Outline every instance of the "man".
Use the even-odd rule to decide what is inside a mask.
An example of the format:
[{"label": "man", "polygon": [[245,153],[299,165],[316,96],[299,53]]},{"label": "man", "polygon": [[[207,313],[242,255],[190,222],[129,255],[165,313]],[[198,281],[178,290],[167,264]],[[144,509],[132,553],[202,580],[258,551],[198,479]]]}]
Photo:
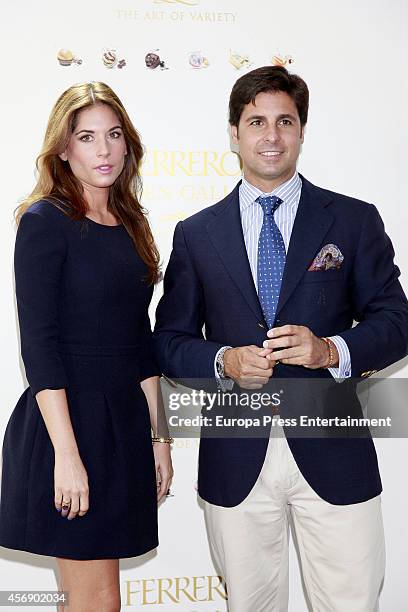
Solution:
[{"label": "man", "polygon": [[[331,379],[364,378],[406,356],[408,343],[408,304],[398,279],[399,271],[393,262],[394,251],[375,206],[316,187],[295,171],[308,114],[308,88],[303,80],[280,67],[264,67],[249,72],[237,81],[229,98],[231,138],[238,147],[243,167],[243,179],[225,199],[176,225],[173,249],[164,282],[164,293],[157,310],[155,342],[163,373],[174,378],[212,378],[231,379],[238,387],[261,388],[271,379]],[[285,428],[286,437],[257,438],[201,439],[199,463],[199,493],[203,499],[211,550],[227,581],[230,612],[287,611],[288,593],[288,515],[292,514],[308,597],[315,612],[372,612],[376,610],[384,571],[384,543],[380,501],[381,484],[372,437],[293,438]],[[347,380],[332,385],[347,389]]]}]

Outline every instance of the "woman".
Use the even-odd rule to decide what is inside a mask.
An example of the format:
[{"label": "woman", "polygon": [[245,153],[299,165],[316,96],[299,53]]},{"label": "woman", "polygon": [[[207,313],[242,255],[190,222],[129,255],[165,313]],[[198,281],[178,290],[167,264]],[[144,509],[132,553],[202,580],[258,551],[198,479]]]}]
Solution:
[{"label": "woman", "polygon": [[3,445],[3,471],[0,513],[0,546],[57,557],[61,589],[69,592],[69,611],[110,612],[120,610],[119,558],[141,555],[157,546],[157,502],[166,494],[173,474],[170,455],[170,441],[163,417],[158,369],[153,356],[148,308],[159,273],[159,257],[145,213],[139,202],[141,181],[139,171],[143,151],[140,139],[119,98],[101,81],[72,86],[58,100],[49,119],[43,149],[36,163],[40,174],[34,191],[17,210],[18,227],[15,250],[15,276],[22,354],[29,386],[20,398],[7,425]]}]

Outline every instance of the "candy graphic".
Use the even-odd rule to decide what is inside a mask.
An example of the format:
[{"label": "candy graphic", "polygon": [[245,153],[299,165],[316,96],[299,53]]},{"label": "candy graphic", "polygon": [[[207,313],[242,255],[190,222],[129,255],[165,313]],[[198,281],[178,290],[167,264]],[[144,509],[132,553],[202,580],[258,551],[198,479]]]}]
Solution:
[{"label": "candy graphic", "polygon": [[291,55],[287,55],[283,56],[281,54],[278,54],[274,55],[271,61],[272,65],[277,66],[282,66],[284,67],[288,65],[293,63],[294,61]]},{"label": "candy graphic", "polygon": [[159,67],[162,69],[169,69],[165,66],[165,62],[161,60],[160,56],[155,52],[148,52],[145,57],[145,61],[146,67],[153,70]]},{"label": "candy graphic", "polygon": [[195,69],[208,68],[209,64],[208,58],[205,57],[201,51],[198,51],[190,53],[189,58],[189,64]]},{"label": "candy graphic", "polygon": [[69,66],[72,64],[78,64],[78,65],[82,64],[82,59],[79,59],[75,57],[71,50],[67,49],[60,49],[57,54],[57,59],[60,65],[65,66]]},{"label": "candy graphic", "polygon": [[230,50],[230,54],[229,61],[238,71],[244,67],[248,67],[253,63],[249,61],[249,56],[244,56]]},{"label": "candy graphic", "polygon": [[69,50],[65,49],[60,49],[57,55],[57,58],[60,64],[60,65],[67,66],[71,65],[73,62],[74,57],[73,53]]},{"label": "candy graphic", "polygon": [[102,58],[103,64],[108,68],[112,68],[116,65],[117,61],[117,57],[116,52],[115,50],[107,50],[103,53]]}]

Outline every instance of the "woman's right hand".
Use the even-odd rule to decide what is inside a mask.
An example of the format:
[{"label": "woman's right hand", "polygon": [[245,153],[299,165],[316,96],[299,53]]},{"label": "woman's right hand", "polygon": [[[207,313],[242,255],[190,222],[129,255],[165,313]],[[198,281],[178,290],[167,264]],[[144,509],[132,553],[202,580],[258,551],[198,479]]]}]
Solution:
[{"label": "woman's right hand", "polygon": [[[61,453],[57,451],[55,454],[54,479],[55,497],[55,506],[58,511],[61,511],[61,516],[66,517],[70,520],[78,516],[84,516],[89,508],[89,490],[87,473],[78,452],[69,452]],[[69,509],[62,509],[62,503],[71,501]]]}]

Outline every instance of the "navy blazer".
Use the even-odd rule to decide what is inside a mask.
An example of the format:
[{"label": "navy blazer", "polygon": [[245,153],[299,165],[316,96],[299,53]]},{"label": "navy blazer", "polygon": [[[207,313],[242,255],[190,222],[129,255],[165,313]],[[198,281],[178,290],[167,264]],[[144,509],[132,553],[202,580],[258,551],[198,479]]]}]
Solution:
[{"label": "navy blazer", "polygon": [[[408,352],[408,303],[398,279],[400,271],[393,261],[394,251],[378,211],[373,205],[317,187],[302,177],[302,191],[290,241],[275,322],[277,326],[292,324],[308,326],[316,336],[341,335],[346,342],[351,353],[352,377],[363,378],[403,358]],[[244,241],[240,216],[239,184],[226,198],[177,224],[174,235],[173,249],[164,279],[164,293],[157,308],[154,338],[157,358],[162,371],[167,377],[185,379],[214,379],[214,361],[217,351],[223,346],[263,345],[267,329],[251,272]],[[333,504],[347,504],[365,501],[379,494],[382,489],[375,449],[371,437],[348,439],[291,438],[287,435],[289,446],[303,476],[322,498]],[[202,438],[200,445],[198,486],[201,497],[215,505],[236,506],[247,496],[257,479],[265,458],[268,438],[214,439]],[[344,257],[341,268],[317,272],[307,270],[322,246],[331,242],[339,247]],[[331,377],[327,369],[311,370],[302,367],[279,364],[274,368],[273,378]]]}]

